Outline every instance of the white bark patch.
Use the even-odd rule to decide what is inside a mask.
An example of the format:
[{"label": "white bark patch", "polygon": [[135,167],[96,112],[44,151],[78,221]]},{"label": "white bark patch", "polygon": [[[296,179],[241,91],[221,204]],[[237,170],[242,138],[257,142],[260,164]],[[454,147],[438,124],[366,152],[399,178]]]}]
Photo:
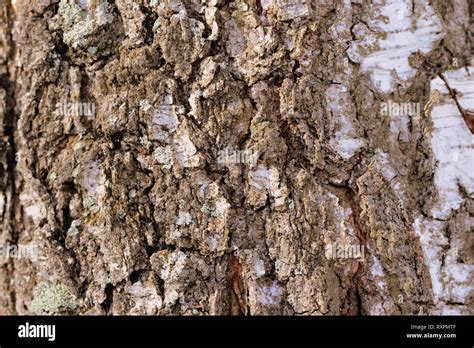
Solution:
[{"label": "white bark patch", "polygon": [[260,285],[256,285],[256,287],[251,287],[251,289],[254,289],[257,301],[262,305],[268,306],[272,306],[277,305],[281,302],[284,292],[282,288],[274,281],[269,284]]},{"label": "white bark patch", "polygon": [[179,123],[173,102],[172,96],[167,96],[162,105],[158,109],[153,112],[152,119],[152,132],[155,139],[162,141],[168,138],[169,134],[175,131]]},{"label": "white bark patch", "polygon": [[388,153],[384,152],[378,149],[372,163],[378,171],[387,181],[392,189],[399,199],[399,202],[403,202],[406,198],[406,187],[405,183],[401,180],[393,166],[390,162],[389,158]]},{"label": "white bark patch", "polygon": [[326,100],[331,111],[335,125],[336,130],[335,135],[330,141],[329,143],[334,150],[345,160],[350,159],[364,144],[364,140],[357,138],[355,132],[354,128],[350,120],[355,118],[355,107],[351,101],[349,93],[346,86],[339,84],[333,84],[326,90]]},{"label": "white bark patch", "polygon": [[144,99],[140,101],[140,109],[145,112],[148,112],[151,108],[152,107],[149,102],[148,100]]},{"label": "white bark patch", "polygon": [[[470,132],[464,120],[453,99],[448,96],[448,91],[444,83],[439,77],[431,81],[431,90],[439,90],[445,97],[443,102],[439,105],[435,106],[431,112],[431,119],[433,123],[433,132],[431,141],[432,147],[437,163],[435,175],[435,184],[439,193],[439,198],[432,210],[432,216],[439,219],[447,219],[453,210],[457,209],[464,200],[458,188],[460,184],[470,197],[474,199],[474,136]],[[474,68],[470,66],[467,70],[463,68],[455,71],[446,72],[445,76],[451,88],[459,91],[458,100],[462,107],[468,109],[474,107]]]},{"label": "white bark patch", "polygon": [[195,167],[199,165],[199,161],[200,157],[197,153],[197,149],[191,140],[187,131],[183,130],[179,130],[176,136],[175,141],[175,147],[174,147],[177,160],[183,167]]},{"label": "white bark patch", "polygon": [[357,39],[351,45],[348,51],[348,55],[354,62],[361,63],[362,72],[369,72],[373,83],[382,92],[387,93],[391,91],[394,85],[398,83],[402,84],[415,76],[416,70],[409,65],[408,59],[413,52],[420,51],[426,54],[432,50],[436,42],[444,37],[442,20],[436,15],[428,0],[420,0],[415,7],[415,14],[412,13],[412,0],[382,0],[373,5],[371,11],[371,17],[368,23],[369,28],[362,24],[357,25],[354,30]]},{"label": "white bark patch", "polygon": [[232,19],[226,23],[226,27],[229,34],[228,41],[226,47],[227,52],[230,56],[234,58],[242,54],[244,54],[247,47],[247,41],[245,37],[243,32],[238,27],[236,22]]},{"label": "white bark patch", "polygon": [[387,153],[379,150],[378,149],[374,160],[374,164],[375,166],[383,176],[389,182],[396,177],[396,172],[393,168],[389,160],[389,157]]},{"label": "white bark patch", "polygon": [[409,142],[410,138],[409,123],[409,117],[405,115],[401,115],[397,117],[392,117],[390,121],[390,131],[396,139],[398,139],[404,142]]},{"label": "white bark patch", "polygon": [[163,304],[162,298],[159,296],[155,287],[148,287],[143,285],[140,280],[132,285],[127,289],[127,293],[133,296],[134,306],[130,311],[130,315],[152,315],[157,314],[157,311],[161,309]]},{"label": "white bark patch", "polygon": [[265,267],[265,266],[263,262],[260,258],[256,258],[254,263],[253,272],[255,277],[257,278],[261,277],[266,274]]},{"label": "white bark patch", "polygon": [[[327,259],[335,259],[339,262],[345,262],[346,258],[338,254],[337,249],[342,250],[355,250],[349,258],[353,260],[356,259],[363,260],[365,251],[362,251],[362,246],[355,230],[351,217],[353,213],[351,208],[342,206],[339,198],[331,192],[326,192],[323,202],[330,207],[331,220],[334,222],[334,229],[328,230],[323,230],[323,237],[324,246],[323,253]],[[347,268],[345,272],[349,273],[351,269]]]},{"label": "white bark patch", "polygon": [[250,173],[252,186],[259,190],[270,187],[271,179],[278,175],[278,173],[272,173],[272,171],[262,166],[259,166],[256,170]]},{"label": "white bark patch", "polygon": [[25,215],[33,220],[36,225],[41,219],[41,218],[46,216],[46,209],[44,205],[40,203],[42,201],[36,193],[22,192],[19,197],[21,203],[23,207]]},{"label": "white bark patch", "polygon": [[383,269],[382,265],[379,259],[373,254],[372,255],[372,263],[370,269],[372,275],[376,281],[376,285],[383,291],[387,291],[387,285],[385,281],[385,273]]},{"label": "white bark patch", "polygon": [[176,279],[183,270],[185,266],[187,258],[186,254],[181,251],[176,251],[171,253],[168,258],[166,263],[163,267],[160,273],[160,277],[166,282],[171,281]]},{"label": "white bark patch", "polygon": [[370,315],[386,315],[390,313],[393,308],[394,304],[391,298],[386,280],[386,274],[384,270],[381,262],[379,258],[375,255],[375,251],[369,246],[369,252],[371,255],[370,259],[369,270],[371,274],[371,278],[375,281],[372,283],[376,288],[377,297],[373,297],[373,303],[369,309]]},{"label": "white bark patch", "polygon": [[178,299],[179,298],[179,294],[176,290],[171,288],[172,289],[167,288],[165,291],[165,297],[164,304],[167,306],[174,304]]},{"label": "white bark patch", "polygon": [[89,162],[88,164],[82,165],[78,179],[79,184],[86,190],[89,196],[93,196],[98,199],[105,195],[105,176],[103,172],[95,162]]},{"label": "white bark patch", "polygon": [[305,0],[276,0],[276,4],[278,16],[280,20],[285,21],[308,16],[310,13],[310,8],[309,1]]},{"label": "white bark patch", "polygon": [[217,251],[219,243],[219,242],[221,238],[219,235],[213,235],[209,240],[209,247],[211,251]]},{"label": "white bark patch", "polygon": [[[255,190],[260,191],[264,190],[268,191],[275,200],[275,206],[283,205],[287,196],[287,190],[286,186],[280,184],[279,171],[275,168],[267,168],[263,166],[258,166],[255,170],[249,173],[250,177],[250,181],[251,185]],[[265,198],[266,200],[266,196],[261,198]]]},{"label": "white bark patch", "polygon": [[216,201],[215,208],[215,215],[217,216],[221,216],[226,215],[230,207],[230,205],[227,200],[223,197],[221,197]]},{"label": "white bark patch", "polygon": [[[464,303],[474,288],[472,281],[474,277],[474,266],[457,262],[457,248],[452,246],[455,241],[455,236],[452,237],[453,241],[450,242],[442,232],[446,226],[446,222],[419,217],[415,221],[413,225],[416,232],[419,236],[427,266],[428,266],[431,278],[434,298],[435,303],[438,309],[444,314],[444,302],[451,302]],[[444,263],[442,263],[443,253],[445,254]]]},{"label": "white bark patch", "polygon": [[191,225],[193,221],[192,218],[191,214],[188,212],[186,212],[180,211],[176,220],[176,225],[181,226],[187,226]]},{"label": "white bark patch", "polygon": [[170,253],[166,252],[162,253],[160,269],[159,271],[160,277],[165,283],[164,305],[167,307],[175,303],[180,296],[181,287],[183,284],[181,278],[186,277],[184,271],[190,267],[188,255],[181,251],[177,250]]}]

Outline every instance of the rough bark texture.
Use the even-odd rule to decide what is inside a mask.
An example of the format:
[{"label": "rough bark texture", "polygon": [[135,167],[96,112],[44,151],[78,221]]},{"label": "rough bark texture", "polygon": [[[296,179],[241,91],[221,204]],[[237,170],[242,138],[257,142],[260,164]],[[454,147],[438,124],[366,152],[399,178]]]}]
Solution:
[{"label": "rough bark texture", "polygon": [[[451,313],[473,314],[474,138],[472,125],[474,106],[474,75],[471,34],[473,30],[474,6],[466,0],[334,0],[115,0],[0,0],[0,244],[37,246],[40,257],[4,257],[0,259],[0,314],[209,314],[213,315],[300,314],[325,315]],[[357,247],[363,257],[350,253],[339,254],[340,248]],[[82,109],[66,108],[69,104],[87,106]],[[223,157],[225,149],[239,157]]]}]

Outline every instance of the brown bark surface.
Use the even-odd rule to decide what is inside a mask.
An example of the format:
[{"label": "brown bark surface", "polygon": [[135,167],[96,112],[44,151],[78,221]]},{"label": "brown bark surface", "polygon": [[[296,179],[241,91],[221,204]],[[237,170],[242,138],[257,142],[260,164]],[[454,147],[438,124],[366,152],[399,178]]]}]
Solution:
[{"label": "brown bark surface", "polygon": [[[470,108],[474,111],[474,71],[472,67],[473,5],[466,0],[342,1],[312,0],[90,0],[0,0],[0,246],[31,246],[29,257],[0,255],[0,314],[113,314],[248,315],[267,314],[350,315],[456,313],[473,315],[474,134],[469,130]],[[411,105],[410,114],[389,107]]]}]

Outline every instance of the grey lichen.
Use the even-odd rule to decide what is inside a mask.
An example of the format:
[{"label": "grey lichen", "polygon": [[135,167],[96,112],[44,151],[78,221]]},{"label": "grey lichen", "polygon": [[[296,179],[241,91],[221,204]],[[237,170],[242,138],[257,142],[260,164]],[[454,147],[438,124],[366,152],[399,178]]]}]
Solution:
[{"label": "grey lichen", "polygon": [[61,284],[51,285],[43,282],[37,286],[34,292],[34,298],[28,306],[30,313],[38,315],[48,315],[69,313],[75,310],[77,306],[75,297],[70,293],[66,286]]},{"label": "grey lichen", "polygon": [[154,155],[155,158],[158,163],[162,164],[164,168],[169,169],[173,166],[172,149],[168,146],[166,147],[159,147],[155,150]]},{"label": "grey lichen", "polygon": [[147,136],[142,136],[140,139],[140,144],[144,146],[148,149],[150,149],[152,145],[152,143]]},{"label": "grey lichen", "polygon": [[176,225],[181,226],[188,226],[192,224],[193,220],[191,214],[187,212],[180,211],[178,216],[176,220]]},{"label": "grey lichen", "polygon": [[95,197],[91,196],[87,196],[83,201],[83,207],[87,210],[93,213],[97,213],[100,209],[98,205],[97,204],[97,200]]},{"label": "grey lichen", "polygon": [[89,14],[75,3],[71,3],[66,0],[61,0],[59,7],[59,13],[63,19],[65,24],[66,28],[63,35],[63,39],[65,43],[73,47],[79,46],[81,42],[86,36],[91,34],[94,29],[94,25],[93,20]]},{"label": "grey lichen", "polygon": [[122,209],[120,209],[117,213],[117,217],[121,220],[123,220],[125,218],[126,214],[126,212]]},{"label": "grey lichen", "polygon": [[80,225],[80,220],[75,220],[73,221],[72,221],[71,225],[67,232],[67,235],[73,236],[79,234],[79,232],[78,228]]},{"label": "grey lichen", "polygon": [[220,217],[221,216],[226,212],[230,205],[228,203],[224,198],[220,198],[212,204],[210,201],[205,202],[203,206],[201,208],[201,212],[206,214],[214,218]]},{"label": "grey lichen", "polygon": [[202,212],[208,215],[213,217],[217,217],[218,215],[218,214],[215,207],[212,206],[207,203],[205,203],[201,208],[201,212]]},{"label": "grey lichen", "polygon": [[107,1],[101,0],[97,4],[94,15],[91,15],[90,8],[86,10],[72,1],[64,0],[60,0],[58,12],[65,24],[65,29],[63,35],[63,39],[65,43],[75,48],[82,45],[85,38],[93,33],[95,29],[99,26],[105,25],[113,21],[113,16],[111,6]]},{"label": "grey lichen", "polygon": [[148,100],[144,99],[140,101],[140,109],[144,111],[145,112],[147,112],[150,108],[151,110],[151,106]]}]

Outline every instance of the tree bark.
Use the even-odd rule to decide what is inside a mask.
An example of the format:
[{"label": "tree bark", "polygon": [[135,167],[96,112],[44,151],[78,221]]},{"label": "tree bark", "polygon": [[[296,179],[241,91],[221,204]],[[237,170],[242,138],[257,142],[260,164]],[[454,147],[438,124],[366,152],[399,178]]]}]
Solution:
[{"label": "tree bark", "polygon": [[466,0],[341,1],[311,0],[115,0],[46,0],[40,1],[0,0],[0,242],[4,252],[0,258],[0,314],[78,314],[283,315],[473,314],[474,138],[472,125],[474,106],[474,70],[472,56],[473,6]]}]

